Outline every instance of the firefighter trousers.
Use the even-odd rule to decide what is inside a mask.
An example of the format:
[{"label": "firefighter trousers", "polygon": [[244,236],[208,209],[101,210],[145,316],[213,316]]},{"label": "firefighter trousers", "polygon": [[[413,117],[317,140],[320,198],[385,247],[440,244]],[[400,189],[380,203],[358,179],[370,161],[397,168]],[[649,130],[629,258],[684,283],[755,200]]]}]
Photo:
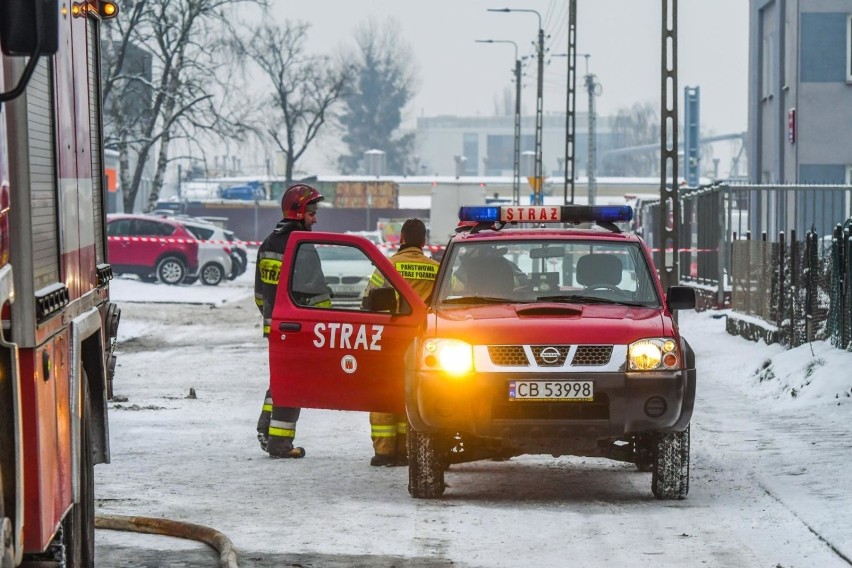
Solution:
[{"label": "firefighter trousers", "polygon": [[293,449],[293,442],[296,432],[296,425],[301,412],[300,408],[274,406],[270,391],[267,390],[261,413],[257,425],[258,434],[268,436],[267,451],[272,455],[283,455]]},{"label": "firefighter trousers", "polygon": [[370,412],[371,435],[375,456],[393,456],[401,460],[407,459],[407,416],[389,413]]}]

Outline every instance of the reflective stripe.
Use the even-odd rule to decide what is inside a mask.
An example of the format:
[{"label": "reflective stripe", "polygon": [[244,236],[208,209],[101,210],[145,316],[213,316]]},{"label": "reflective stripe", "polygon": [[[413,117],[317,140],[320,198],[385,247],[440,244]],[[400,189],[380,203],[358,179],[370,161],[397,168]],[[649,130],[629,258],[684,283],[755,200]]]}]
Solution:
[{"label": "reflective stripe", "polygon": [[262,251],[259,255],[260,260],[267,259],[271,259],[281,261],[283,261],[284,257],[283,253],[277,253],[269,251]]},{"label": "reflective stripe", "polygon": [[[277,285],[279,281],[282,262],[280,260],[265,258],[260,260],[257,268],[262,282],[268,284]],[[280,257],[282,255],[276,255]]]},{"label": "reflective stripe", "polygon": [[263,306],[264,302],[264,298],[262,293],[255,293],[255,303],[259,306]]},{"label": "reflective stripe", "polygon": [[374,272],[370,279],[370,283],[377,287],[381,287],[385,283],[385,279],[382,274],[378,272]]},{"label": "reflective stripe", "polygon": [[387,437],[395,437],[397,433],[395,425],[372,425],[371,428],[371,436],[376,438]]},{"label": "reflective stripe", "polygon": [[268,431],[269,436],[294,438],[296,433],[296,423],[277,420],[270,420]]},{"label": "reflective stripe", "polygon": [[263,327],[263,333],[268,336],[271,330],[271,325],[266,325],[266,323]]},{"label": "reflective stripe", "polygon": [[295,429],[289,429],[277,428],[270,426],[268,429],[268,435],[271,437],[280,437],[295,438]]},{"label": "reflective stripe", "polygon": [[274,406],[270,403],[268,404],[264,404],[262,407],[262,411],[265,412],[271,412],[272,410],[272,406]]},{"label": "reflective stripe", "polygon": [[[319,294],[308,299],[307,304],[308,306],[321,307],[331,307],[331,296],[328,294]],[[320,305],[324,303],[326,305]]]},{"label": "reflective stripe", "polygon": [[438,266],[433,264],[417,262],[395,262],[395,268],[405,279],[418,280],[435,280],[437,274]]},{"label": "reflective stripe", "polygon": [[407,423],[403,422],[396,424],[397,433],[400,434],[406,434],[407,432]]}]

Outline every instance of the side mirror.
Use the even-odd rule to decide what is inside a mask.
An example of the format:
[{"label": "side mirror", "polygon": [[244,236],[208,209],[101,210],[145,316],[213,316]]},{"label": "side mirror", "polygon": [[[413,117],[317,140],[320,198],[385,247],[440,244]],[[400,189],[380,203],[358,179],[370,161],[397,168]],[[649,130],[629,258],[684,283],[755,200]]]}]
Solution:
[{"label": "side mirror", "polygon": [[370,289],[364,305],[366,309],[372,312],[388,312],[395,313],[397,306],[397,299],[396,292],[393,288],[387,287]]},{"label": "side mirror", "polygon": [[36,57],[40,55],[53,55],[58,51],[59,9],[58,0],[0,0],[0,45],[4,54],[14,56],[27,56]]},{"label": "side mirror", "polygon": [[667,305],[670,311],[682,309],[694,309],[696,305],[696,301],[695,292],[693,288],[686,286],[670,286],[667,291],[666,297]]}]

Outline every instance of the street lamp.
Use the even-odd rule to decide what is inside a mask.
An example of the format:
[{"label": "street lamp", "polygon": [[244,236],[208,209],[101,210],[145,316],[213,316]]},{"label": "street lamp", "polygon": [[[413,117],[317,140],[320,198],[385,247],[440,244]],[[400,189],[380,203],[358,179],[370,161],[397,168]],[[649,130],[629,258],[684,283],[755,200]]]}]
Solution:
[{"label": "street lamp", "polygon": [[543,101],[543,78],[544,56],[544,32],[542,26],[541,14],[538,11],[530,9],[519,9],[504,8],[500,9],[489,9],[486,11],[507,13],[514,12],[523,12],[535,14],[538,18],[538,45],[537,49],[538,63],[537,90],[535,134],[535,147],[534,190],[535,204],[543,204],[543,196],[542,191],[543,187],[542,154]]},{"label": "street lamp", "polygon": [[518,47],[515,41],[508,40],[474,40],[478,43],[486,43],[495,44],[500,43],[513,45],[515,52],[515,64],[514,73],[516,90],[515,96],[514,137],[514,155],[513,178],[513,204],[518,205],[520,201],[520,143],[521,137],[520,133],[521,121],[521,61],[518,56]]}]

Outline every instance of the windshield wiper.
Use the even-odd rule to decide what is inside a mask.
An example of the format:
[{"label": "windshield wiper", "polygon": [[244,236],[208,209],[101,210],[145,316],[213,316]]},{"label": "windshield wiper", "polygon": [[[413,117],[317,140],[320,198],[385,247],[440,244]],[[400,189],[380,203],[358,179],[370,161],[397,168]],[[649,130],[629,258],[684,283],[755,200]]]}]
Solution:
[{"label": "windshield wiper", "polygon": [[497,297],[475,295],[475,296],[450,297],[445,299],[440,303],[447,304],[480,304],[503,303],[526,303],[528,302],[513,299]]}]

